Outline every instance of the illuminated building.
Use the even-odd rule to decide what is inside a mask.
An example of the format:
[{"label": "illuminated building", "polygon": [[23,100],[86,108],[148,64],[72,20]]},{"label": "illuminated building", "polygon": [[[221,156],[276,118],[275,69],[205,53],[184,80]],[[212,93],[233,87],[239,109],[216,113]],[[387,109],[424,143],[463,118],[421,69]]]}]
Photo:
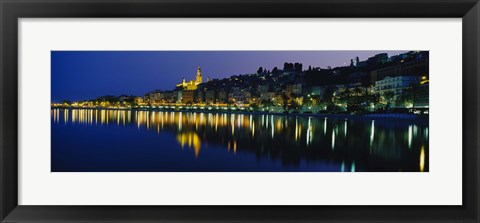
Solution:
[{"label": "illuminated building", "polygon": [[184,89],[185,90],[196,90],[198,85],[202,83],[203,82],[202,78],[201,69],[199,65],[198,67],[196,77],[196,79],[188,81],[188,82],[183,78],[181,83],[177,84],[176,86]]}]

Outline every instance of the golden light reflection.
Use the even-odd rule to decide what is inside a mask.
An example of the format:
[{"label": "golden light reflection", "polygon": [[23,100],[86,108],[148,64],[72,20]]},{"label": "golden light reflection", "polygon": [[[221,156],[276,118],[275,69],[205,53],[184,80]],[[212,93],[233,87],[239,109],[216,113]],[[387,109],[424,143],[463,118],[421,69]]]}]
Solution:
[{"label": "golden light reflection", "polygon": [[177,134],[177,140],[183,149],[186,146],[188,146],[188,148],[192,148],[194,149],[195,157],[198,158],[201,147],[201,142],[200,138],[197,133],[193,132],[185,132]]},{"label": "golden light reflection", "polygon": [[116,117],[117,121],[117,125],[121,124],[120,123],[120,115],[117,115],[117,113],[114,113],[114,117]]},{"label": "golden light reflection", "polygon": [[[188,146],[194,148],[198,157],[201,138],[197,135],[182,132],[196,131],[201,127],[208,126],[216,131],[220,128],[227,127],[231,129],[231,135],[235,136],[236,129],[245,128],[249,130],[252,138],[254,138],[256,133],[256,122],[253,115],[235,114],[222,114],[196,113],[151,111],[112,110],[82,109],[63,110],[64,115],[71,111],[71,116],[65,115],[63,117],[65,123],[100,124],[130,125],[135,125],[139,129],[143,128],[152,129],[159,133],[166,127],[174,126],[179,135],[177,139],[182,146]],[[274,137],[276,131],[282,131],[285,125],[282,118],[278,118],[271,115],[264,121],[270,128],[271,137]],[[234,136],[232,140],[229,145],[235,153],[237,149],[237,140]],[[297,138],[301,137],[302,125],[297,122],[296,126]],[[60,116],[57,109],[52,110],[53,121],[57,121]],[[311,142],[312,132],[312,126],[309,134]],[[226,118],[230,115],[230,119]]]},{"label": "golden light reflection", "polygon": [[182,115],[184,113],[179,113],[178,129],[178,130],[182,130],[182,124],[183,120]]},{"label": "golden light reflection", "polygon": [[64,111],[64,123],[67,124],[68,123],[68,119],[69,115],[68,116],[68,111],[66,108]]},{"label": "golden light reflection", "polygon": [[213,120],[212,122],[213,116],[213,114],[209,113],[208,116],[208,122],[211,128],[213,125]]},{"label": "golden light reflection", "polygon": [[[396,148],[389,148],[380,146],[390,142],[388,141],[395,135],[389,135],[381,121],[377,123],[373,120],[361,128],[362,134],[356,134],[359,129],[355,127],[355,122],[342,119],[329,123],[327,118],[308,117],[294,117],[274,115],[264,115],[224,113],[212,113],[147,110],[97,109],[51,109],[52,122],[57,123],[61,118],[65,124],[76,123],[90,125],[94,124],[103,125],[122,125],[140,129],[150,129],[158,134],[162,132],[174,132],[173,137],[177,138],[178,143],[183,147],[193,148],[197,158],[200,151],[201,143],[220,143],[235,153],[243,149],[250,149],[242,146],[245,140],[253,140],[248,143],[258,143],[262,145],[274,146],[278,147],[279,143],[285,142],[285,145],[290,145],[312,149],[328,149],[330,141],[331,150],[341,151],[349,141],[352,147],[357,144],[370,145],[371,153],[388,157],[398,157],[401,151]],[[420,126],[406,124],[399,136],[402,140],[404,149],[421,145],[418,140],[428,136],[428,128]],[[424,171],[425,153],[423,146],[420,155],[420,168]],[[344,168],[348,171],[351,163],[347,161]],[[331,132],[331,136],[326,134],[327,130]],[[320,134],[323,128],[324,135]],[[376,145],[372,146],[375,139]],[[265,147],[265,152],[270,148]]]},{"label": "golden light reflection", "polygon": [[281,131],[283,128],[283,126],[281,121],[278,117],[276,124],[276,127],[277,131]]},{"label": "golden light reflection", "polygon": [[[105,111],[106,117],[105,119],[106,121],[107,126],[109,123],[109,115],[110,111],[106,112]],[[111,116],[110,115],[110,117],[111,117]]]},{"label": "golden light reflection", "polygon": [[[256,124],[261,124],[266,125],[265,130],[269,131],[271,138],[274,138],[276,131],[281,132],[286,128],[288,121],[286,118],[269,115],[261,115],[261,119],[255,120],[254,115],[234,114],[220,114],[187,112],[161,111],[145,111],[139,110],[132,112],[131,110],[97,109],[75,109],[69,110],[67,109],[63,111],[65,124],[69,122],[87,124],[105,124],[114,123],[117,125],[136,125],[138,129],[144,128],[148,129],[152,128],[159,134],[165,127],[169,128],[173,125],[178,133],[177,139],[182,146],[188,145],[194,147],[198,156],[201,138],[197,135],[190,133],[181,133],[184,132],[197,131],[201,127],[209,126],[217,132],[221,128],[229,128],[234,140],[229,142],[228,146],[236,152],[237,147],[236,142],[235,132],[242,128],[249,129],[252,138],[254,138],[256,133]],[[308,125],[304,124],[296,116],[295,121],[295,131],[291,133],[295,141],[301,140],[303,128],[306,128],[306,141],[307,145],[312,144],[314,127],[312,116],[308,118]],[[60,116],[59,109],[52,109],[53,120],[56,122]],[[324,132],[326,129],[326,125],[327,118],[324,121]],[[67,115],[70,111],[71,116]]]},{"label": "golden light reflection", "polygon": [[301,125],[299,125],[298,121],[298,117],[296,117],[295,124],[295,141],[298,141],[300,139],[301,133]]},{"label": "golden light reflection", "polygon": [[420,151],[420,161],[419,165],[420,169],[420,172],[424,172],[425,158],[425,149],[423,144]]},{"label": "golden light reflection", "polygon": [[240,115],[237,117],[237,123],[239,129],[241,126],[241,116],[244,116],[242,115],[244,114]]},{"label": "golden light reflection", "polygon": [[255,123],[252,123],[251,131],[252,133],[252,138],[254,138],[255,132]]},{"label": "golden light reflection", "polygon": [[76,109],[75,109],[71,111],[72,115],[71,120],[72,118],[72,123],[75,123],[76,121],[76,116],[77,118],[76,113]]},{"label": "golden light reflection", "polygon": [[147,111],[146,114],[145,119],[146,117],[146,126],[148,130],[150,126],[150,120],[149,111]]}]

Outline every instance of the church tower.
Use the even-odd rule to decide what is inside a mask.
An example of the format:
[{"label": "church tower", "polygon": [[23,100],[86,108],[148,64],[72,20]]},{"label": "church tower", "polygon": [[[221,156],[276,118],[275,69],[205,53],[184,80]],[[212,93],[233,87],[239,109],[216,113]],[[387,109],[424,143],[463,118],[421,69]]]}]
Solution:
[{"label": "church tower", "polygon": [[201,73],[201,69],[199,65],[198,67],[196,77],[196,83],[199,84],[203,82]]}]

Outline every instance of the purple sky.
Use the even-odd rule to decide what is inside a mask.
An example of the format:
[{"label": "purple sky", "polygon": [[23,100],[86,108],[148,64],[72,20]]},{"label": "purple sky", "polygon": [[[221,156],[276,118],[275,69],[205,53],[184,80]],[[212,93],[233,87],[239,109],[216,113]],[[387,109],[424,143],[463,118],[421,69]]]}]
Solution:
[{"label": "purple sky", "polygon": [[51,51],[52,85],[52,102],[60,102],[65,99],[73,100],[90,99],[105,95],[118,95],[125,94],[142,95],[147,92],[157,89],[162,90],[172,90],[183,76],[188,80],[195,78],[197,65],[201,65],[204,81],[208,76],[212,78],[222,78],[234,75],[255,73],[260,66],[270,70],[275,66],[282,70],[284,62],[300,62],[306,70],[308,66],[325,68],[329,66],[333,67],[349,65],[352,58],[358,56],[361,61],[379,53],[388,53],[389,57],[398,54],[406,51],[55,51]]}]

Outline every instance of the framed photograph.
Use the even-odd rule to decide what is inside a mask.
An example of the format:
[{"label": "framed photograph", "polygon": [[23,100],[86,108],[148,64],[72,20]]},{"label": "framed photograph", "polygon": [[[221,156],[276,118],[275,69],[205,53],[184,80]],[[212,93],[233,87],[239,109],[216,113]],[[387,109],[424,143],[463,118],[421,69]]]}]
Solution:
[{"label": "framed photograph", "polygon": [[88,0],[36,1],[4,1],[0,2],[1,20],[0,193],[0,222],[135,222],[236,221],[275,222],[279,221],[352,222],[479,222],[479,214],[478,91],[480,6],[477,0],[459,1],[430,0],[402,1],[340,1],[325,0],[303,1],[162,1],[92,1]]}]

